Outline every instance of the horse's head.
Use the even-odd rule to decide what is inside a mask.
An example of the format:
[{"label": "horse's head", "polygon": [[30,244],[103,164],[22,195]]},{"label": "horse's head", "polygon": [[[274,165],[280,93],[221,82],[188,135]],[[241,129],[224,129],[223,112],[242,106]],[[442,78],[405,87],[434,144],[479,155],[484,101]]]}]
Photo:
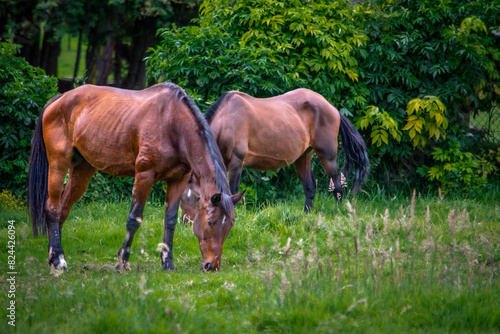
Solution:
[{"label": "horse's head", "polygon": [[194,233],[198,239],[202,256],[202,270],[207,271],[216,270],[220,269],[223,244],[235,222],[234,213],[234,207],[241,199],[245,192],[231,196],[230,195],[219,193],[214,194],[207,203],[201,203],[201,207],[194,218],[193,227]]}]

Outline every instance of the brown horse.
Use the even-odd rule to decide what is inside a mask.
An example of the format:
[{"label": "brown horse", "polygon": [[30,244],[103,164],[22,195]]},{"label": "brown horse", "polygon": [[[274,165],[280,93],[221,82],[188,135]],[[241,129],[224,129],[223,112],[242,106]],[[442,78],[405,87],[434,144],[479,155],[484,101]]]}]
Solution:
[{"label": "brown horse", "polygon": [[[305,195],[305,211],[310,210],[316,191],[316,185],[310,162],[315,150],[332,184],[336,199],[340,200],[342,196],[341,178],[337,166],[337,138],[339,131],[342,136],[346,160],[343,174],[348,175],[351,165],[355,166],[355,175],[353,183],[353,193],[359,192],[362,182],[368,174],[369,162],[365,143],[361,136],[348,119],[344,116],[321,95],[308,89],[297,89],[276,97],[266,98],[255,98],[243,93],[235,91],[228,92],[221,96],[216,103],[209,108],[206,117],[229,172],[229,180],[231,193],[237,192],[243,167],[260,170],[274,170],[294,163],[296,171],[302,183]],[[194,183],[189,185],[184,194],[181,206],[184,215],[189,215],[190,205],[186,203],[188,195],[197,190]]]},{"label": "brown horse", "polygon": [[[73,205],[84,193],[92,176],[99,170],[116,176],[134,176],[131,209],[127,220],[125,240],[118,253],[120,264],[126,266],[133,238],[142,221],[144,206],[153,184],[159,181],[166,181],[167,185],[163,241],[165,245],[161,253],[161,259],[164,270],[174,270],[172,247],[180,199],[192,172],[201,185],[200,205],[195,216],[193,230],[198,238],[202,255],[202,270],[218,270],[220,266],[223,244],[234,223],[234,207],[243,194],[231,196],[226,177],[226,170],[221,156],[207,123],[190,97],[178,86],[169,83],[156,85],[141,91],[132,91],[87,85],[74,89],[49,101],[38,120],[33,139],[29,168],[29,204],[34,235],[49,230],[48,263],[56,268],[67,268],[61,243],[62,227]],[[64,181],[69,169],[69,179],[63,191]]]}]

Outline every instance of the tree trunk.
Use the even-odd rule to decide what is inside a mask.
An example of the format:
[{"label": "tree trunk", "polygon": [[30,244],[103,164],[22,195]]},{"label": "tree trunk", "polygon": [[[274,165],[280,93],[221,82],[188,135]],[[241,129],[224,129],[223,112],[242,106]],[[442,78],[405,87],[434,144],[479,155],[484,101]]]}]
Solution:
[{"label": "tree trunk", "polygon": [[122,43],[118,40],[117,42],[116,40],[116,45],[114,61],[113,69],[114,75],[114,80],[113,85],[117,87],[121,87],[123,83],[122,71],[123,69],[122,62],[122,58],[129,59],[129,48],[127,44]]},{"label": "tree trunk", "polygon": [[156,24],[157,20],[153,18],[148,18],[143,20],[137,20],[135,23],[135,31],[137,32],[133,38],[131,49],[131,54],[129,60],[129,69],[128,74],[123,84],[123,87],[129,89],[143,89],[146,85],[146,68],[144,59],[147,55],[147,49],[153,45],[156,31]]},{"label": "tree trunk", "polygon": [[107,85],[107,80],[110,73],[113,67],[113,55],[115,48],[115,40],[114,36],[108,36],[106,39],[106,44],[102,51],[102,56],[98,59],[97,64],[97,72],[96,85]]},{"label": "tree trunk", "polygon": [[44,69],[47,75],[52,75],[57,77],[57,71],[58,57],[60,53],[60,49],[61,41],[53,39],[55,33],[51,31],[47,31],[44,36],[42,44],[40,67]]},{"label": "tree trunk", "polygon": [[79,29],[78,42],[77,49],[77,53],[75,63],[73,78],[73,84],[75,84],[78,73],[81,55],[81,51],[83,35],[83,29]]},{"label": "tree trunk", "polygon": [[99,59],[100,53],[102,47],[99,43],[97,28],[93,27],[89,29],[88,44],[86,55],[86,83],[92,84],[96,84],[97,74],[97,60]]}]

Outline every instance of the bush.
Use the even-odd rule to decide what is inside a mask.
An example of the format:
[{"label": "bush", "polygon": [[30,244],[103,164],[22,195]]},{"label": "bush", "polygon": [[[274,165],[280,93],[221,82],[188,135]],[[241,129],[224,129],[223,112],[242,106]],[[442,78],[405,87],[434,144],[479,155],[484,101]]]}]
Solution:
[{"label": "bush", "polygon": [[459,141],[450,141],[445,145],[445,149],[435,147],[432,154],[434,163],[429,167],[425,165],[418,168],[418,173],[431,181],[429,187],[432,188],[440,188],[444,193],[453,192],[458,193],[475,192],[479,191],[487,185],[487,175],[495,170],[495,166],[491,163],[485,160],[478,158],[476,155],[469,152],[462,152]]},{"label": "bush", "polygon": [[149,78],[158,81],[172,81],[187,89],[204,109],[226,91],[239,90],[257,97],[267,97],[284,93],[295,88],[306,87],[318,92],[335,104],[351,110],[364,105],[368,90],[358,83],[361,74],[357,66],[357,59],[367,39],[363,32],[353,23],[357,6],[349,6],[350,1],[324,1],[304,2],[296,0],[284,2],[263,0],[241,1],[216,0],[203,2],[199,26],[159,30],[161,42],[151,53],[147,60]]},{"label": "bush", "polygon": [[[343,114],[356,116],[356,124],[371,141],[372,177],[383,183],[399,181],[424,186],[435,183],[425,173],[417,173],[418,167],[435,165],[433,153],[436,148],[447,149],[446,140],[459,141],[461,153],[468,153],[476,143],[468,134],[467,113],[494,108],[498,99],[500,47],[499,42],[500,7],[491,1],[373,0],[357,5],[350,1],[322,1],[306,2],[297,0],[285,2],[256,0],[242,1],[217,0],[203,2],[198,26],[160,30],[161,42],[148,59],[150,79],[175,81],[195,96],[203,109],[227,90],[238,90],[260,97],[273,96],[302,86],[315,90],[337,105]],[[273,176],[268,183],[255,173],[247,173],[242,176],[246,187],[264,187],[271,197],[275,193]],[[474,174],[483,171],[484,164],[473,164]],[[289,173],[293,169],[287,169],[276,174]],[[477,186],[485,183],[478,179]]]},{"label": "bush", "polygon": [[[407,178],[413,176],[416,169],[424,163],[433,163],[434,145],[442,146],[448,133],[461,142],[460,149],[466,151],[476,143],[470,143],[467,115],[482,110],[490,110],[495,107],[500,90],[494,90],[500,84],[500,42],[498,38],[500,21],[500,8],[497,1],[481,0],[476,1],[460,0],[456,1],[410,0],[377,0],[371,2],[371,10],[363,13],[363,20],[359,20],[370,39],[366,49],[368,56],[358,61],[366,74],[365,82],[370,91],[367,102],[388,113],[386,118],[394,121],[403,132],[400,140],[384,142],[370,148],[372,159],[385,161],[394,178]],[[438,107],[435,111],[431,110],[424,116],[409,113],[415,108],[411,101],[420,101],[427,96],[436,96],[442,105],[434,104],[432,108]],[[438,115],[446,107],[449,125],[440,123],[443,115]],[[375,124],[367,128],[367,133],[373,134]],[[377,171],[376,164],[372,170]]]},{"label": "bush", "polygon": [[15,56],[19,46],[9,43],[0,43],[0,131],[1,135],[0,140],[1,153],[0,166],[0,188],[9,190],[17,195],[25,194],[27,183],[27,170],[33,129],[37,119],[46,102],[57,93],[57,83],[56,78],[47,76],[42,69],[31,66],[22,58]]}]

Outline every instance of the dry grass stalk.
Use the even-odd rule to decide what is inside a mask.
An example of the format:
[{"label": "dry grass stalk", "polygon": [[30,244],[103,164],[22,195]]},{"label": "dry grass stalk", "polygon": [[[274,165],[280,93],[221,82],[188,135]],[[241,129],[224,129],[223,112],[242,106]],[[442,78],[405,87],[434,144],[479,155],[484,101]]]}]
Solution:
[{"label": "dry grass stalk", "polygon": [[390,220],[389,217],[390,217],[389,210],[387,207],[386,209],[383,216],[382,214],[381,216],[383,224],[383,234],[387,234],[388,233],[388,229]]},{"label": "dry grass stalk", "polygon": [[414,221],[414,215],[416,199],[416,189],[413,189],[412,196],[410,211],[410,217],[409,228],[411,229],[413,225]]},{"label": "dry grass stalk", "polygon": [[448,221],[449,231],[452,235],[456,230],[456,227],[455,229],[457,219],[456,214],[456,213],[455,209],[452,209],[449,214],[448,217]]}]

